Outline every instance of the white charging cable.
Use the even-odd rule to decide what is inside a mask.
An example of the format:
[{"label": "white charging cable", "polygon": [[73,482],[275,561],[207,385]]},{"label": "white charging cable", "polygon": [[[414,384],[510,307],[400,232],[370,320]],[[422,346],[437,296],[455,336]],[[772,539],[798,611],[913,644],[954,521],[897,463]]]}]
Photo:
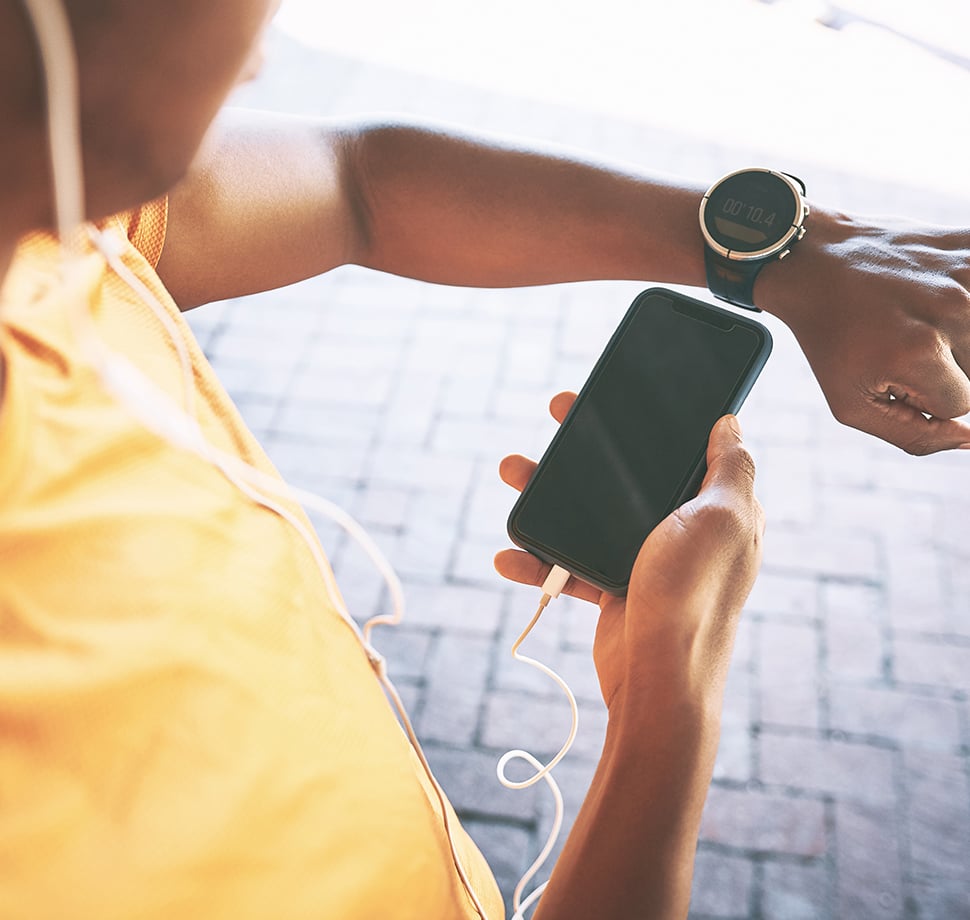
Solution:
[{"label": "white charging cable", "polygon": [[[560,834],[564,815],[564,806],[561,791],[551,772],[570,750],[577,734],[579,722],[578,707],[573,693],[563,678],[547,665],[531,657],[520,654],[519,648],[539,620],[549,602],[559,597],[570,576],[569,571],[555,564],[541,587],[542,594],[538,608],[532,619],[513,645],[511,651],[513,658],[538,670],[554,681],[565,694],[570,706],[571,726],[566,740],[558,752],[547,764],[543,765],[530,753],[520,749],[508,751],[498,762],[496,769],[499,782],[511,789],[524,789],[544,779],[552,792],[555,808],[553,822],[545,844],[536,859],[521,877],[513,893],[512,905],[514,912],[512,920],[522,920],[525,912],[541,895],[548,883],[539,884],[524,901],[521,896],[526,886],[546,862]],[[536,772],[523,781],[509,780],[505,769],[512,760],[525,760]]]}]

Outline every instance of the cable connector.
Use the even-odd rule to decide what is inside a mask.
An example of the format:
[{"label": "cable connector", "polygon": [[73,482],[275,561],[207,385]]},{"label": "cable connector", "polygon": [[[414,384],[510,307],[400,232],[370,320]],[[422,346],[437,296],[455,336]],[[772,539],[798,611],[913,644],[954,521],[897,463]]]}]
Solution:
[{"label": "cable connector", "polygon": [[550,572],[543,583],[541,589],[543,593],[541,603],[541,608],[543,608],[548,604],[550,600],[558,598],[570,577],[570,573],[559,565],[554,565]]}]

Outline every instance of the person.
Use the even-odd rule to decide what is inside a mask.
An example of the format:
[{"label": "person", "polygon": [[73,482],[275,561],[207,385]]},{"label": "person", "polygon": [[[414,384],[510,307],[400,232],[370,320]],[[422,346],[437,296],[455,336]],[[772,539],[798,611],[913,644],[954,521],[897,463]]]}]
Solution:
[{"label": "person", "polygon": [[[144,426],[109,393],[80,350],[70,313],[83,304],[101,338],[177,399],[184,395],[176,345],[141,300],[89,246],[68,279],[62,273],[46,147],[44,79],[22,0],[0,0],[0,126],[0,348],[3,387],[0,411],[0,917],[474,917],[478,912],[451,859],[446,819],[469,883],[489,920],[502,916],[502,902],[489,869],[426,778],[374,679],[372,662],[341,618],[305,543],[288,521],[250,500],[211,464]],[[87,219],[120,235],[120,260],[162,303],[190,353],[198,421],[208,441],[272,475],[272,469],[191,339],[178,310],[290,283],[349,262],[443,284],[507,286],[602,278],[635,278],[699,285],[705,277],[695,214],[704,189],[558,153],[405,122],[321,121],[218,113],[236,81],[253,70],[273,0],[148,3],[133,0],[66,0],[79,68]],[[717,745],[720,707],[734,629],[760,560],[763,519],[737,421],[729,416],[712,430],[703,489],[646,539],[625,599],[572,582],[566,590],[601,605],[594,656],[610,718],[606,744],[588,795],[535,914],[540,919],[685,916],[697,830]],[[793,328],[837,417],[917,454],[970,445],[970,427],[958,418],[970,409],[970,232],[898,222],[876,223],[813,204],[808,234],[787,260],[763,269],[754,298]],[[508,549],[495,562],[507,578],[539,585],[545,568],[529,555]],[[503,461],[502,478],[521,489],[534,466],[523,456]],[[573,397],[561,393],[551,405],[560,420]]]}]

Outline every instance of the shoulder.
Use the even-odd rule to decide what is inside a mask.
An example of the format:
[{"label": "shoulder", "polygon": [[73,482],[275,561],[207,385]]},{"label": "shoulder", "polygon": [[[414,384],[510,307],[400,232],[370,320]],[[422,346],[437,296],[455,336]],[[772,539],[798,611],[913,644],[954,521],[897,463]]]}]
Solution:
[{"label": "shoulder", "polygon": [[169,195],[167,240],[157,270],[183,308],[282,286],[354,260],[356,218],[350,169],[355,131],[352,123],[241,110],[227,110],[217,121],[206,144],[182,182]]}]

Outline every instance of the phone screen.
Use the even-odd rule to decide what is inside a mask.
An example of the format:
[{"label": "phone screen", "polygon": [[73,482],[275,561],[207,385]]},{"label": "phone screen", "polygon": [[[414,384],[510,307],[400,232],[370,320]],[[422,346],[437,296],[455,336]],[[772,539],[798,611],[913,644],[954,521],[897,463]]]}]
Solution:
[{"label": "phone screen", "polygon": [[635,558],[646,535],[673,509],[697,492],[703,474],[708,436],[716,420],[728,412],[736,412],[764,364],[771,346],[770,334],[760,324],[676,293],[654,289],[640,294],[621,323],[512,512],[508,530],[514,542],[607,590],[621,593],[626,588]]}]

